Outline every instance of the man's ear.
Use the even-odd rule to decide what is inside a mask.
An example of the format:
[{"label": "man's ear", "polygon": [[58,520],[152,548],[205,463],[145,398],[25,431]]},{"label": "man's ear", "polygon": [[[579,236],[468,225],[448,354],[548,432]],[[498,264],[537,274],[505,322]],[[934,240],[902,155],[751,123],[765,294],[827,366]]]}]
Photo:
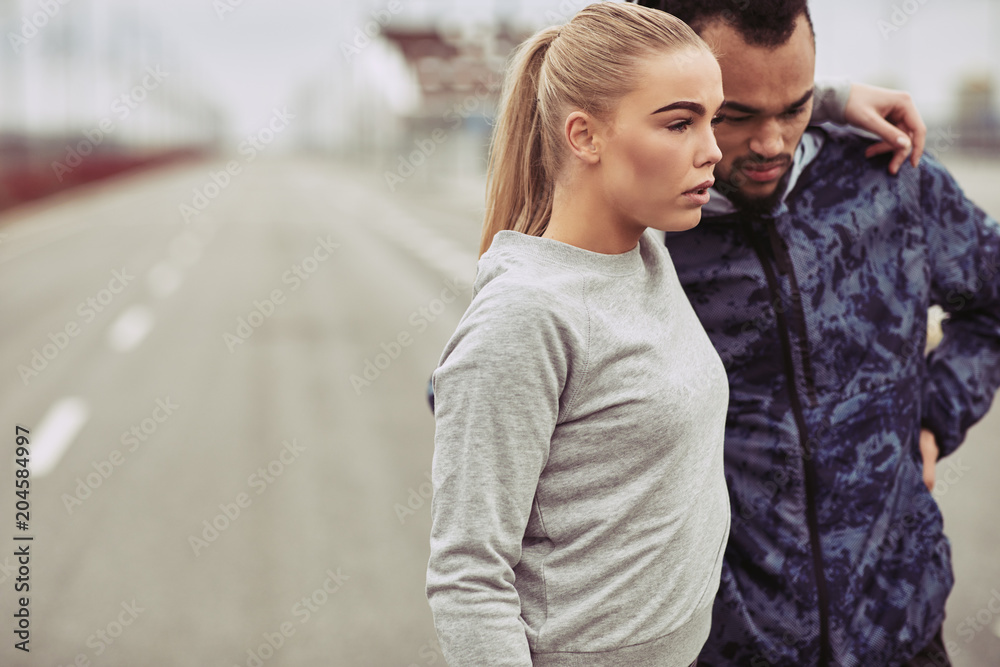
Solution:
[{"label": "man's ear", "polygon": [[568,142],[571,153],[577,158],[589,165],[596,164],[600,161],[600,155],[603,142],[597,132],[599,125],[594,117],[582,111],[574,111],[567,117],[564,127],[564,135]]}]

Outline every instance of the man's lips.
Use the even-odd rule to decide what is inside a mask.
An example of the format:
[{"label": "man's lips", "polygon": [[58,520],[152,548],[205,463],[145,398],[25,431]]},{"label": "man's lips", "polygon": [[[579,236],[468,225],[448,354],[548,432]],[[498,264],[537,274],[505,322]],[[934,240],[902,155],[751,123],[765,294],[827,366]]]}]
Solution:
[{"label": "man's lips", "polygon": [[750,179],[756,182],[769,182],[778,179],[790,163],[786,161],[782,161],[777,163],[743,163],[738,169]]}]

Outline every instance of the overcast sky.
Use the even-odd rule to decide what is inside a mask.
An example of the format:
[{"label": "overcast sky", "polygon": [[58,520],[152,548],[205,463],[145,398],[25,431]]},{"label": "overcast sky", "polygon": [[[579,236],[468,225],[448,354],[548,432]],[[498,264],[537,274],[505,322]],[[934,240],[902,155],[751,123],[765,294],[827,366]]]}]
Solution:
[{"label": "overcast sky", "polygon": [[[352,75],[339,47],[353,39],[355,30],[372,20],[371,12],[398,6],[403,9],[391,19],[398,25],[435,21],[455,25],[480,23],[498,15],[513,16],[520,24],[541,27],[587,4],[573,0],[393,0],[312,0],[71,0],[40,30],[43,38],[65,34],[65,22],[94,26],[87,30],[104,49],[135,38],[123,34],[144,30],[153,42],[160,35],[164,56],[183,72],[184,81],[199,88],[226,111],[229,127],[237,134],[259,127],[275,107],[289,104],[306,83],[323,78]],[[810,4],[818,36],[817,76],[846,76],[862,81],[893,84],[910,90],[928,119],[945,120],[953,111],[953,94],[961,75],[983,71],[1000,80],[1000,0],[812,0]],[[90,93],[93,110],[108,105],[115,84],[99,83],[100,75],[88,73],[86,57],[74,64],[75,96]],[[25,60],[40,57],[42,37],[31,40],[21,54],[15,55],[7,43],[0,50],[0,75],[7,86]],[[24,17],[39,13],[39,0],[0,0],[0,17],[5,18],[5,34],[19,31]],[[53,107],[53,77],[28,68],[33,106]],[[16,117],[3,106],[13,104],[11,94],[0,100],[0,120]],[[380,86],[399,87],[387,64]],[[904,5],[917,9],[912,15],[892,11]],[[78,113],[92,113],[85,104],[71,104]],[[35,108],[31,114],[39,119],[48,112]]]}]

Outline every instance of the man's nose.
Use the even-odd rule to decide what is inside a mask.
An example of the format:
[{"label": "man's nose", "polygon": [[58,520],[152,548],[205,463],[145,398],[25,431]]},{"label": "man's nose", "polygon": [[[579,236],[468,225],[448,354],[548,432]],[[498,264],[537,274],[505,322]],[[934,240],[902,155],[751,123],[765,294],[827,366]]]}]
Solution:
[{"label": "man's nose", "polygon": [[769,159],[782,154],[784,147],[784,142],[779,123],[776,120],[772,119],[764,122],[752,138],[750,144],[750,149],[765,159]]}]

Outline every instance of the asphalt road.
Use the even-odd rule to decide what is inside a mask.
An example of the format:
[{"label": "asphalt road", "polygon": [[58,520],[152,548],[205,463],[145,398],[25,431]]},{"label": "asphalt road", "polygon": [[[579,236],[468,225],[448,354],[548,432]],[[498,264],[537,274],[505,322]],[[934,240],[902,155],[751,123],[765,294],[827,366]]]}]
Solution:
[{"label": "asphalt road", "polygon": [[[314,159],[287,158],[250,163],[224,187],[211,187],[223,164],[173,167],[78,191],[0,219],[0,433],[11,454],[0,461],[0,544],[0,665],[254,665],[442,666],[423,589],[429,535],[429,472],[434,426],[423,395],[424,384],[470,298],[481,216],[482,185],[474,179],[427,180],[426,169],[392,191],[379,175]],[[957,584],[949,604],[946,634],[956,667],[1000,665],[1000,615],[991,611],[1000,607],[1000,531],[997,527],[1000,414],[996,409],[942,467],[937,491],[953,546]],[[998,165],[956,161],[953,167],[974,198],[999,216]],[[16,529],[16,425],[29,429],[31,458],[28,529]],[[15,650],[17,564],[15,549],[28,547],[30,654]],[[185,223],[179,205],[205,207]]]},{"label": "asphalt road", "polygon": [[[60,415],[51,433],[77,432],[50,472],[32,475],[30,494],[30,656],[12,649],[14,571],[3,571],[1,665],[68,665],[79,659],[103,665],[256,665],[432,665],[434,632],[423,590],[429,526],[426,479],[433,447],[433,421],[423,394],[424,383],[469,300],[476,243],[456,244],[419,235],[424,208],[391,195],[383,182],[318,162],[278,161],[251,164],[186,225],[177,209],[208,183],[217,166],[172,169],[72,196],[0,227],[0,293],[4,307],[0,420],[13,453],[17,423],[39,435],[52,409]],[[0,466],[7,545],[15,545],[12,456]],[[440,255],[433,266],[405,244],[423,244]]]}]

